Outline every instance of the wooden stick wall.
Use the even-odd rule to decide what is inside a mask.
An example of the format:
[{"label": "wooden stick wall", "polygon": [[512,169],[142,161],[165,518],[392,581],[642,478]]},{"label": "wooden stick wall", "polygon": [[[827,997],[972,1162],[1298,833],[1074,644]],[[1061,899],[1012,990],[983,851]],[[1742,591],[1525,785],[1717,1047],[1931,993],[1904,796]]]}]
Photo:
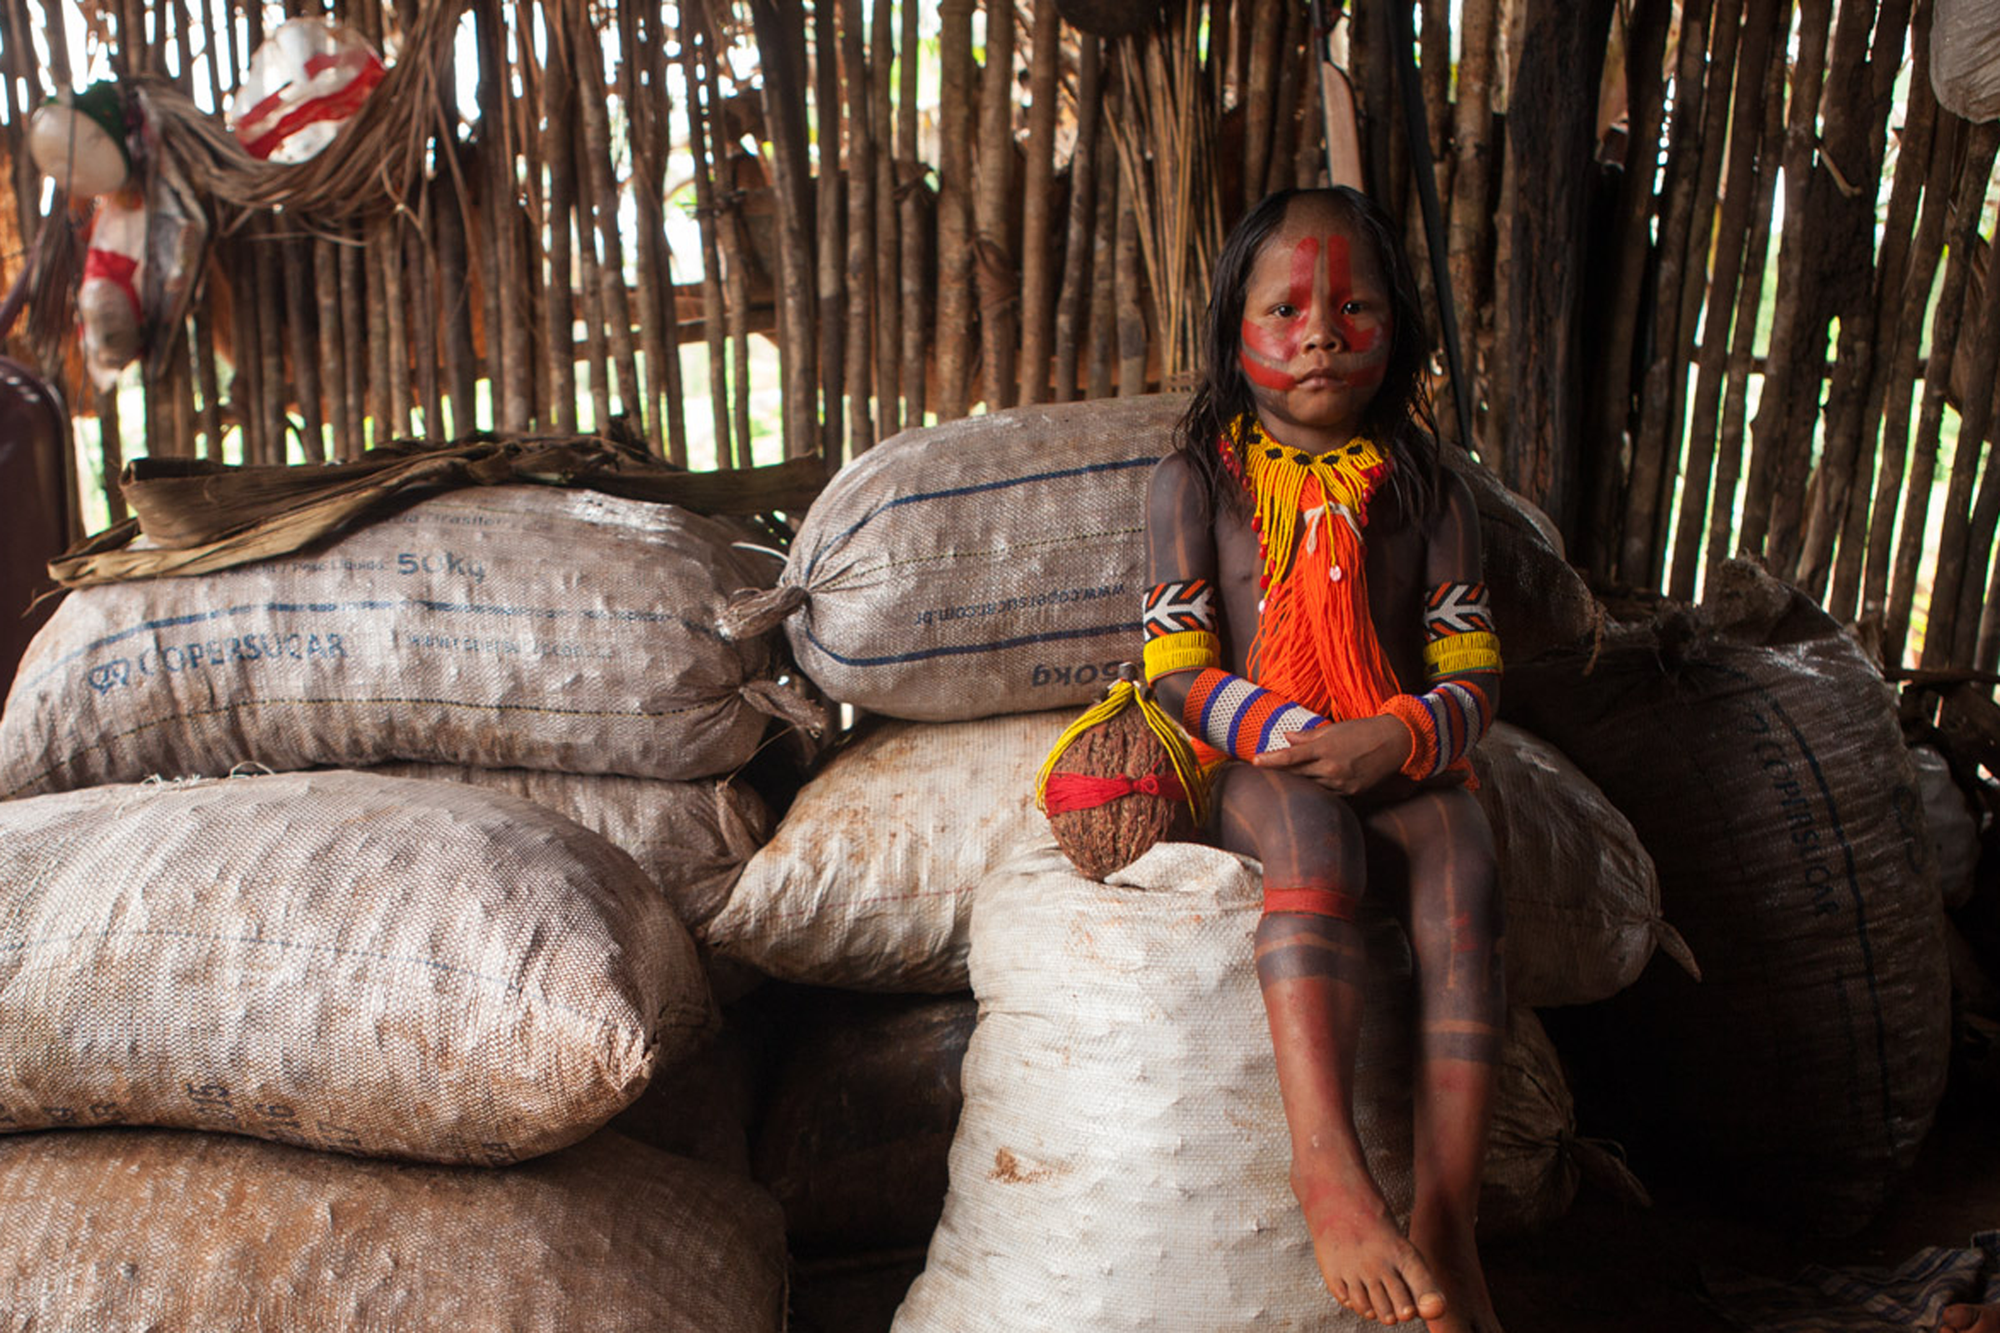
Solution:
[{"label": "wooden stick wall", "polygon": [[[1137,35],[1101,37],[1071,28],[1054,0],[682,0],[675,4],[465,0],[472,105],[445,79],[430,176],[392,211],[327,232],[269,213],[218,243],[207,291],[139,420],[98,398],[107,476],[128,452],[208,453],[237,428],[251,460],[353,455],[370,442],[420,431],[575,429],[584,404],[601,426],[614,410],[667,458],[746,467],[772,395],[784,454],[845,461],[901,428],[985,408],[1183,387],[1193,371],[1208,275],[1226,228],[1265,191],[1321,177],[1318,43],[1303,0],[1164,0]],[[2000,583],[1992,575],[2000,470],[1985,451],[2000,344],[2000,285],[1984,280],[1997,126],[1967,124],[1937,105],[1928,80],[1929,0],[1459,0],[1416,5],[1427,144],[1405,143],[1388,15],[1363,0],[1333,36],[1358,95],[1371,191],[1398,215],[1428,297],[1432,286],[1412,170],[1434,169],[1444,201],[1446,265],[1464,339],[1478,453],[1557,520],[1571,555],[1601,583],[1692,596],[1706,563],[1747,550],[1861,627],[1897,663],[1921,632],[1923,665],[1993,668],[2000,653]],[[163,73],[222,98],[269,27],[286,14],[328,12],[379,42],[403,32],[415,1],[106,3],[88,19],[119,70]],[[19,241],[39,230],[39,185],[19,148],[24,114],[72,71],[38,65],[26,34],[61,7],[56,0],[0,0]],[[700,241],[672,254],[664,219],[691,206]],[[1457,435],[1440,372],[1440,426]]]}]

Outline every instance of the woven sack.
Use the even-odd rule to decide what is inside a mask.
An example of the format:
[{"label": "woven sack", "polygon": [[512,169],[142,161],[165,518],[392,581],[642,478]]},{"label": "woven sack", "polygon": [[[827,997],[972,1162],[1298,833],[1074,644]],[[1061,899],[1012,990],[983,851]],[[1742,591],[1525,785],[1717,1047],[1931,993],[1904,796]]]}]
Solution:
[{"label": "woven sack", "polygon": [[1066,707],[1095,700],[1139,646],[1145,492],[1152,465],[1169,450],[1185,396],[1163,396],[1020,408],[902,432],[842,469],[807,513],[766,616],[744,622],[752,633],[790,610],[785,628],[800,667],[832,698],[893,717],[945,721]]},{"label": "woven sack", "polygon": [[659,1059],[672,1060],[711,1023],[711,1003],[692,941],[632,859],[587,830],[519,798],[441,784],[329,772],[116,787],[0,803],[0,888],[9,906],[0,924],[0,1127],[17,1130],[67,1125],[142,1124],[221,1130],[364,1155],[489,1164],[527,1158],[579,1140],[638,1094]]},{"label": "woven sack", "polygon": [[407,759],[685,780],[730,771],[750,756],[772,714],[792,707],[765,641],[723,641],[713,625],[728,595],[770,580],[770,559],[733,550],[729,527],[675,508],[538,485],[466,490],[437,497],[317,550],[194,578],[166,578],[73,591],[28,650],[0,721],[0,793],[13,796],[165,775],[221,775],[246,760],[280,771]]},{"label": "woven sack", "polygon": [[1504,902],[1508,999],[1514,1004],[1532,1006],[1584,1004],[1606,999],[1637,980],[1658,946],[1696,978],[1700,973],[1684,941],[1660,914],[1658,882],[1653,863],[1625,816],[1557,749],[1520,728],[1503,722],[1496,725],[1470,754],[1481,785],[1476,794],[1492,828]]},{"label": "woven sack", "polygon": [[[1228,853],[1189,844],[1161,844],[1106,884],[1079,878],[1053,848],[1016,860],[981,883],[974,916],[970,970],[981,1013],[963,1065],[964,1108],[950,1155],[950,1193],[923,1272],[896,1316],[896,1333],[1043,1333],[1050,1329],[1208,1333],[1245,1329],[1356,1330],[1378,1326],[1340,1309],[1325,1290],[1289,1180],[1290,1146],[1250,947],[1262,903],[1256,870]],[[1396,926],[1369,927],[1371,968],[1356,1094],[1357,1125],[1378,1180],[1399,1212],[1409,1204],[1408,955]]]},{"label": "woven sack", "polygon": [[1033,802],[1036,769],[1072,717],[1065,711],[946,724],[879,721],[851,740],[798,795],[769,842],[748,861],[728,901],[697,933],[717,953],[783,979],[859,989],[949,992],[967,987],[965,960],[973,890],[988,870],[1030,848],[1053,845],[1048,824]]},{"label": "woven sack", "polygon": [[960,1072],[978,1008],[970,996],[927,997],[819,994],[805,1007],[763,1110],[755,1173],[785,1208],[788,1236],[795,1252],[845,1253],[922,1247],[930,1239],[945,1200],[949,1148],[962,1105]]},{"label": "woven sack", "polygon": [[1602,625],[1604,615],[1584,579],[1567,561],[1561,536],[1551,519],[1528,499],[1508,489],[1492,471],[1453,446],[1443,447],[1443,461],[1471,490],[1479,520],[1483,577],[1508,663],[1526,662],[1550,650],[1568,648],[1592,640]]},{"label": "woven sack", "polygon": [[0,1304],[11,1327],[51,1330],[145,1329],[176,1333],[229,1329],[500,1329],[557,1333],[596,1328],[686,1330],[702,1333],[775,1333],[784,1327],[785,1259],[780,1210],[764,1192],[746,1181],[605,1133],[555,1155],[502,1171],[357,1161],[221,1135],[135,1130],[103,1130],[0,1138]]},{"label": "woven sack", "polygon": [[1650,1206],[1650,1197],[1611,1145],[1578,1137],[1573,1099],[1558,1055],[1531,1007],[1517,1003],[1510,1008],[1494,1096],[1492,1119],[1478,1208],[1478,1227],[1481,1238],[1527,1235],[1545,1229],[1567,1214],[1585,1178],[1632,1206]]},{"label": "woven sack", "polygon": [[1717,567],[1702,608],[1671,607],[1652,624],[1619,629],[1596,655],[1556,655],[1510,675],[1501,706],[1568,755],[1630,819],[1659,870],[1661,906],[1701,962],[1702,983],[1658,961],[1607,1010],[1608,1078],[1631,1109],[1620,1136],[1687,1158],[1748,1209],[1812,1231],[1843,1233],[1864,1225],[1916,1154],[1944,1089],[1949,1050],[1950,1000],[1941,903],[1912,768],[1891,693],[1869,655],[1803,595],[1743,561]]},{"label": "woven sack", "polygon": [[460,783],[519,795],[588,827],[632,856],[665,894],[683,923],[693,926],[713,915],[727,897],[746,860],[768,839],[773,821],[763,800],[746,784],[729,778],[676,782],[598,774],[567,774],[524,769],[482,769],[462,766],[400,763],[377,766],[368,771],[387,776]]},{"label": "woven sack", "polygon": [[1929,49],[1931,86],[1940,105],[1952,113],[1972,122],[1990,121],[2000,116],[2000,15],[1987,0],[1938,0],[1932,19]]}]

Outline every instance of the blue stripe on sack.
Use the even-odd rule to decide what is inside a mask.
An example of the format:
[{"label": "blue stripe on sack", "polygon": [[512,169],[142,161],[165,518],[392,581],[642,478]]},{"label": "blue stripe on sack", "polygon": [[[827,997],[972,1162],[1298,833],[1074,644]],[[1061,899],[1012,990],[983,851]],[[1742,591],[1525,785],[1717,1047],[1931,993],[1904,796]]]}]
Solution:
[{"label": "blue stripe on sack", "polygon": [[844,530],[834,535],[821,545],[807,565],[801,582],[809,587],[821,558],[842,546],[857,532],[883,514],[899,506],[984,493],[1042,482],[1154,466],[1159,460],[1158,456],[1084,466],[944,489],[932,492],[918,492],[899,496],[875,508]]},{"label": "blue stripe on sack", "polygon": [[893,665],[942,657],[1003,650],[1043,643],[1109,635],[1132,635],[1140,631],[1139,623],[1129,621],[1071,630],[1063,630],[973,644],[940,646],[906,653],[871,657],[848,657],[829,648],[808,628],[807,639],[815,649],[843,666],[866,667]]}]

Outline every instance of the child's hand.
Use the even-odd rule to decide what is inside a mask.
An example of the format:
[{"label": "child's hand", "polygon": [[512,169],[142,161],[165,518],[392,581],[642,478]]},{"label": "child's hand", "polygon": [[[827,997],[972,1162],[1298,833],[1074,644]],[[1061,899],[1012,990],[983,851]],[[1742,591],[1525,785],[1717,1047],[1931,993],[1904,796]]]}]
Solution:
[{"label": "child's hand", "polygon": [[1341,796],[1366,792],[1400,771],[1411,750],[1411,734],[1403,722],[1392,716],[1377,716],[1332,724],[1306,732],[1292,734],[1289,747],[1260,754],[1250,761],[1257,767],[1292,770]]}]

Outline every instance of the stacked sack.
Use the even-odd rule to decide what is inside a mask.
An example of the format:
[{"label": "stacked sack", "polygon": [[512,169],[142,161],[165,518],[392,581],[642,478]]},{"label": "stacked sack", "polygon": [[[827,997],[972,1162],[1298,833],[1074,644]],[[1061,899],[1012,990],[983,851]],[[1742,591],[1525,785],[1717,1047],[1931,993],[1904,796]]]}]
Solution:
[{"label": "stacked sack", "polygon": [[[797,983],[950,997],[971,985],[983,1016],[966,1061],[960,1137],[1042,1085],[994,1071],[1055,1062],[1110,1106],[1130,1097],[1130,1067],[1061,1065],[1049,1049],[975,1065],[989,1025],[1019,1006],[981,983],[980,939],[1009,939],[1013,927],[980,924],[1027,881],[1071,913],[1065,926],[1038,925],[1053,974],[1034,984],[1094,994],[1130,965],[1089,946],[1187,891],[1203,901],[1173,919],[1213,918],[1176,945],[1214,985],[1190,1000],[1209,1022],[1240,1022],[1270,1056],[1247,957],[1254,914],[1237,901],[1254,878],[1225,856],[1187,883],[1140,874],[1124,897],[1077,877],[1060,858],[1034,798],[1034,774],[1061,732],[1138,651],[1146,481],[1187,401],[1175,395],[1012,410],[902,434],[838,474],[805,519],[775,590],[739,601],[731,624],[748,636],[782,625],[801,667],[827,695],[872,714],[808,782],[699,936],[717,953]],[[1660,946],[1686,967],[1693,959],[1660,914],[1652,862],[1624,819],[1562,755],[1527,733],[1500,726],[1477,752],[1484,802],[1502,851],[1510,995],[1522,1007],[1514,1049],[1541,1051],[1527,1006],[1593,1003],[1632,983]],[[1597,624],[1596,604],[1548,536],[1547,521],[1471,463],[1457,463],[1479,502],[1494,603],[1511,659],[1586,640]],[[1485,1209],[1526,1228],[1566,1210],[1580,1171],[1573,1115],[1553,1058],[1517,1087],[1516,1138],[1496,1158]],[[979,1240],[981,1223],[961,1243],[981,1255],[979,1274],[940,1277],[955,1293],[904,1315],[915,1328],[950,1326],[954,1310],[1010,1307],[1014,1285],[1073,1291],[1093,1282],[1083,1251],[1056,1246],[1027,1269],[1003,1272],[1016,1249]],[[1041,1185],[1064,1146],[1045,1140],[1030,1161],[1010,1139],[1011,1168],[994,1147],[954,1150],[944,1227],[930,1249],[933,1272],[949,1253],[954,1209],[985,1216],[980,1191]],[[1141,1142],[1102,1127],[1087,1147],[1095,1180],[1159,1170],[1157,1155],[1140,1167]],[[1273,1219],[1290,1207],[1282,1182],[1289,1151],[1280,1116],[1258,1126],[1249,1155],[1277,1177]],[[1160,1237],[1117,1229],[1150,1216],[1157,1201],[1133,1200],[1093,1238],[1108,1254],[1154,1244]],[[1406,1068],[1401,1005],[1376,1005],[1368,1036],[1389,1069]],[[1124,1318],[1162,1328],[1204,1306],[1167,1311],[1168,1286],[1137,1282]],[[1309,1256],[1286,1300],[1324,1301]],[[1052,1028],[1031,1025],[1020,1041],[1050,1043]],[[1275,1099],[1275,1084],[1253,1070],[1242,1077]],[[783,1159],[791,1180],[810,1174],[794,1153]]]},{"label": "stacked sack", "polygon": [[[770,820],[758,798],[726,776],[749,760],[773,718],[807,715],[769,644],[724,640],[714,622],[729,597],[770,583],[771,560],[735,549],[733,529],[672,507],[525,485],[442,494],[318,549],[206,576],[96,587],[70,595],[23,659],[0,728],[0,878],[10,902],[0,939],[0,1128],[144,1126],[248,1135],[239,1142],[157,1128],[0,1136],[0,1237],[19,1262],[0,1268],[0,1304],[42,1322],[322,1325],[392,1319],[569,1327],[589,1316],[648,1326],[767,1331],[784,1321],[785,1258],[779,1206],[745,1177],[598,1129],[642,1093],[663,1100],[717,1023],[709,982],[688,925],[715,908]],[[249,1254],[272,1233],[299,1239],[285,1254]],[[507,1263],[476,1261],[501,1244]]]},{"label": "stacked sack", "polygon": [[1502,707],[1559,744],[1633,820],[1658,864],[1662,899],[1702,962],[1702,984],[1657,965],[1605,1010],[1598,1025],[1599,1074],[1624,1134],[1663,1157],[1676,1153],[1746,1210],[1795,1230],[1841,1235],[1864,1227],[1911,1165],[1943,1094],[1950,1058],[1951,1001],[1944,904],[1917,779],[1892,692],[1870,654],[1806,596],[1745,561],[1712,570],[1701,606],[1667,605],[1650,623],[1619,626],[1594,653],[1555,653],[1513,672]]}]

